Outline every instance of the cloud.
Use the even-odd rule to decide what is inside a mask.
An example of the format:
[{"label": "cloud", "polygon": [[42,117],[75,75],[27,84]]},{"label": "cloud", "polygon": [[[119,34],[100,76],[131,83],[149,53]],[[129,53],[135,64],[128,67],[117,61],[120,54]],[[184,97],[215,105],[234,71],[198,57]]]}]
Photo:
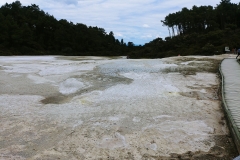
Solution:
[{"label": "cloud", "polygon": [[58,3],[63,3],[69,5],[71,4],[76,5],[78,4],[78,0],[53,0]]},{"label": "cloud", "polygon": [[144,28],[148,28],[151,27],[147,24],[144,24],[143,26]]},{"label": "cloud", "polygon": [[115,36],[120,37],[124,37],[123,34],[119,33],[115,33]]},{"label": "cloud", "polygon": [[[22,5],[26,5],[37,4],[42,9],[52,15],[58,19],[66,19],[75,23],[81,23],[85,24],[89,26],[97,26],[105,29],[108,34],[111,30],[118,39],[124,38],[124,42],[131,41],[137,44],[143,44],[148,42],[152,40],[156,37],[160,37],[164,39],[168,35],[168,31],[167,27],[162,26],[161,20],[164,20],[165,16],[171,13],[179,11],[184,7],[190,8],[194,5],[198,6],[203,5],[211,5],[215,7],[221,1],[219,0],[204,1],[200,0],[133,0],[123,0],[119,1],[115,0],[21,0]],[[7,2],[4,0],[0,0],[0,5],[3,5]],[[240,0],[231,0],[232,3],[238,3]],[[14,2],[16,0],[8,0],[8,3]]]},{"label": "cloud", "polygon": [[154,37],[150,34],[141,36],[143,38],[148,38],[146,39],[151,38],[152,38]]}]

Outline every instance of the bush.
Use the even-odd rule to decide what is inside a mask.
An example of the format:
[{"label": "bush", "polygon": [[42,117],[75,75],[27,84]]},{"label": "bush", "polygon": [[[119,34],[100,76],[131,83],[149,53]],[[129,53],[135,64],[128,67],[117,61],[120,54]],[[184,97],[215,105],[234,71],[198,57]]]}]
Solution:
[{"label": "bush", "polygon": [[212,44],[208,43],[203,47],[202,48],[202,52],[207,55],[211,55],[214,54],[215,48]]}]

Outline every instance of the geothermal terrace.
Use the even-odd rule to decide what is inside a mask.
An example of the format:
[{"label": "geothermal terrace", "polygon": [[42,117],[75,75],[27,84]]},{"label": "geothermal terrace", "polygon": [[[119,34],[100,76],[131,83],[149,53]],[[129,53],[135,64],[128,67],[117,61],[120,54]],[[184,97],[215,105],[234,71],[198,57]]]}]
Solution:
[{"label": "geothermal terrace", "polygon": [[204,159],[230,159],[238,155],[229,132],[225,119],[219,95],[221,85],[218,73],[218,67],[222,59],[232,55],[204,56],[174,57],[148,60],[144,59],[134,60],[123,57],[73,57],[51,56],[24,56],[0,57],[0,159],[92,159],[177,159],[181,158]]}]

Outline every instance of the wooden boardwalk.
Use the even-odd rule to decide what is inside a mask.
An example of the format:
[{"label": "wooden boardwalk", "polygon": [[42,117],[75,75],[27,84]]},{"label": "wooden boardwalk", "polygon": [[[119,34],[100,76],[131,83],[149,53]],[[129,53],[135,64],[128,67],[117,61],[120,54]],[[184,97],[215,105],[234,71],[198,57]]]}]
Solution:
[{"label": "wooden boardwalk", "polygon": [[222,75],[222,91],[223,105],[226,115],[228,119],[229,125],[236,145],[239,153],[240,153],[240,66],[239,61],[236,61],[238,60],[231,58],[233,59],[228,58],[230,59],[224,59],[221,64],[220,67],[220,71]]}]

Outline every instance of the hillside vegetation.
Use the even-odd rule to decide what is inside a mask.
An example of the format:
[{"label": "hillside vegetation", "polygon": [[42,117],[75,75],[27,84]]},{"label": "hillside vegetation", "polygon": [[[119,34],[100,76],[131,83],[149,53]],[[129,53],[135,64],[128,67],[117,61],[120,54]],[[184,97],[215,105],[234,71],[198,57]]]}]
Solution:
[{"label": "hillside vegetation", "polygon": [[128,45],[122,40],[115,39],[113,32],[108,33],[102,28],[87,26],[84,24],[79,23],[75,24],[64,19],[58,20],[52,16],[40,9],[37,5],[33,4],[29,6],[22,6],[21,1],[16,1],[10,4],[7,3],[0,8],[0,55],[21,55],[26,54],[39,55],[52,54],[75,55],[85,55],[110,56],[123,55],[127,53],[129,46],[133,43],[129,42]]},{"label": "hillside vegetation", "polygon": [[88,26],[79,22],[75,24],[64,19],[58,20],[42,10],[36,5],[22,6],[19,0],[9,4],[7,3],[0,8],[0,55],[50,55],[48,54],[67,55],[94,56],[112,56],[127,55],[131,58],[160,58],[181,55],[205,55],[222,54],[226,45],[231,49],[240,47],[240,4],[235,4],[228,0],[222,0],[216,7],[208,6],[194,6],[190,9],[184,8],[180,11],[168,15],[161,22],[168,30],[169,36],[164,39],[157,38],[142,46],[136,46],[131,42],[125,43],[123,39],[119,40],[115,38],[112,31],[107,33],[103,28]]},{"label": "hillside vegetation", "polygon": [[167,15],[164,20],[160,21],[167,27],[169,31],[169,37],[167,37],[163,40],[162,38],[157,38],[146,44],[142,48],[135,52],[131,52],[130,55],[131,58],[159,58],[180,55],[208,55],[219,54],[224,52],[224,47],[228,45],[231,49],[240,47],[240,37],[239,39],[240,31],[240,3],[238,4],[231,3],[230,0],[221,0],[220,4],[215,7],[209,6],[199,6],[201,7],[194,6],[190,9],[184,8],[180,11]]}]

